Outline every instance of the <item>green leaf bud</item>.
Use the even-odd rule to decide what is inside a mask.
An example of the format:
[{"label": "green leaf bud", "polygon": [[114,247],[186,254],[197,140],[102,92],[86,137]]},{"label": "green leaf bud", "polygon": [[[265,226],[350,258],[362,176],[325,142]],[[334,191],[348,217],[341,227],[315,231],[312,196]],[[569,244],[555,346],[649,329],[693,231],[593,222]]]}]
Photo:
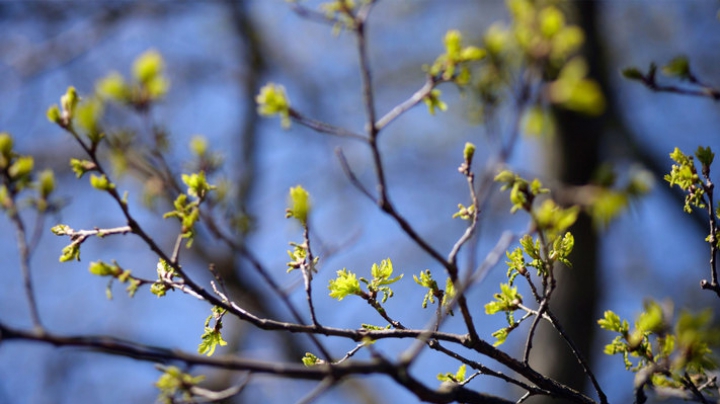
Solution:
[{"label": "green leaf bud", "polygon": [[704,166],[709,166],[713,163],[714,159],[714,154],[709,146],[705,147],[699,146],[695,154],[696,158],[697,157],[699,162]]},{"label": "green leaf bud", "polygon": [[549,6],[541,10],[538,16],[540,24],[540,30],[543,35],[548,38],[552,37],[562,29],[565,25],[565,18],[562,12],[554,6]]},{"label": "green leaf bud", "polygon": [[90,182],[92,187],[103,191],[107,191],[115,188],[115,184],[109,181],[105,174],[99,176],[91,175]]},{"label": "green leaf bud", "polygon": [[76,121],[80,128],[81,128],[88,132],[88,136],[93,144],[97,144],[102,137],[99,132],[99,125],[98,123],[104,111],[104,106],[102,101],[96,97],[92,97],[82,101],[77,107],[75,113]]},{"label": "green leaf bud", "polygon": [[478,61],[484,59],[487,53],[486,50],[474,46],[470,46],[463,49],[460,54],[460,59],[463,61]]},{"label": "green leaf bud", "polygon": [[204,170],[198,173],[194,173],[189,175],[183,174],[182,177],[182,181],[187,185],[188,189],[187,191],[188,195],[196,197],[200,199],[204,199],[207,193],[216,188],[207,182]]},{"label": "green leaf bud", "polygon": [[111,276],[115,277],[119,275],[122,271],[117,265],[110,265],[101,261],[96,261],[89,264],[89,272],[94,275],[101,276]]},{"label": "green leaf bud", "polygon": [[62,120],[61,113],[57,105],[55,104],[48,108],[46,115],[48,119],[51,123],[59,124],[61,125],[63,124]]},{"label": "green leaf bud", "polygon": [[134,76],[137,81],[143,84],[146,84],[161,74],[164,67],[164,62],[160,53],[155,50],[148,50],[139,56],[134,62],[132,71]]},{"label": "green leaf bud", "polygon": [[41,199],[46,199],[54,191],[55,187],[55,179],[53,171],[49,169],[47,169],[40,172],[38,182]]},{"label": "green leaf bud", "polygon": [[131,91],[129,87],[125,82],[124,78],[118,72],[113,72],[96,82],[95,88],[97,93],[102,97],[111,99],[118,102],[125,102],[129,99]]},{"label": "green leaf bud", "polygon": [[255,99],[258,106],[258,113],[263,116],[269,116],[280,115],[282,127],[286,129],[290,127],[290,103],[285,92],[284,87],[273,83],[269,83],[261,88],[260,92]]},{"label": "green leaf bud", "polygon": [[682,80],[688,79],[691,77],[690,66],[687,57],[683,56],[677,56],[662,68],[662,72],[666,75],[672,77],[676,77]]},{"label": "green leaf bud", "polygon": [[203,156],[207,154],[208,148],[208,144],[207,140],[204,136],[200,135],[196,135],[191,138],[190,145],[190,151],[197,156]]},{"label": "green leaf bud", "polygon": [[21,156],[15,160],[9,168],[8,171],[9,176],[14,180],[18,180],[23,178],[29,175],[32,171],[34,167],[34,159],[30,156]]},{"label": "green leaf bud", "polygon": [[462,40],[462,34],[457,30],[449,30],[446,34],[444,38],[444,42],[447,54],[449,58],[453,60],[457,60],[460,56]]},{"label": "green leaf bud", "polygon": [[80,99],[75,88],[73,86],[69,86],[66,94],[61,97],[60,103],[62,108],[63,114],[63,118],[68,121],[70,121],[74,115],[75,109]]},{"label": "green leaf bud", "polygon": [[466,142],[463,152],[463,156],[465,161],[469,166],[472,162],[473,157],[476,150],[476,146],[472,143],[468,142]]},{"label": "green leaf bud", "polygon": [[73,233],[73,229],[66,225],[62,224],[58,224],[58,225],[52,227],[51,230],[52,233],[59,236],[71,235]]},{"label": "green leaf bud", "polygon": [[310,367],[323,363],[325,361],[323,361],[315,355],[307,351],[305,355],[302,359],[303,366]]},{"label": "green leaf bud", "polygon": [[13,144],[13,140],[10,134],[6,132],[2,132],[0,135],[0,155],[8,160],[11,157],[12,153]]},{"label": "green leaf bud", "polygon": [[298,220],[303,226],[307,226],[307,220],[309,212],[311,208],[309,194],[302,186],[298,185],[298,186],[290,188],[289,195],[289,206],[286,212],[286,218],[292,217]]},{"label": "green leaf bud", "polygon": [[71,157],[70,163],[71,169],[75,173],[77,178],[81,178],[86,172],[96,170],[96,165],[92,161],[86,160],[79,160]]},{"label": "green leaf bud", "polygon": [[59,261],[60,262],[65,262],[69,261],[74,260],[80,261],[80,243],[73,243],[63,248]]},{"label": "green leaf bud", "polygon": [[638,68],[634,67],[631,67],[621,70],[621,75],[625,78],[631,80],[643,80],[646,78],[643,74]]}]

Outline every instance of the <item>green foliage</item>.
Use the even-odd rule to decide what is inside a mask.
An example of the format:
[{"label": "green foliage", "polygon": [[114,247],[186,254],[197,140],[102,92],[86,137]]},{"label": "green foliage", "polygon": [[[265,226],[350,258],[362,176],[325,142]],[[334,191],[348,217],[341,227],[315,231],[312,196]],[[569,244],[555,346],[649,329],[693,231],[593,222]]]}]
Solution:
[{"label": "green foliage", "polygon": [[97,145],[104,135],[101,132],[99,121],[102,117],[104,109],[104,105],[101,99],[97,97],[85,98],[76,108],[76,122],[81,129],[85,130],[92,143]]},{"label": "green foliage", "polygon": [[52,170],[44,170],[39,173],[38,178],[38,188],[41,198],[46,199],[50,196],[55,189],[56,183],[54,174]]},{"label": "green foliage", "polygon": [[476,150],[476,146],[473,143],[467,142],[466,143],[463,150],[463,157],[468,166],[471,165]]},{"label": "green foliage", "polygon": [[472,220],[475,214],[475,205],[464,206],[463,204],[458,204],[458,211],[454,214],[453,214],[452,218],[459,218],[463,220]]},{"label": "green foliage", "polygon": [[504,170],[496,175],[493,181],[503,183],[501,191],[511,189],[510,200],[513,205],[511,209],[511,214],[519,210],[531,211],[533,202],[538,195],[547,193],[550,191],[542,187],[541,182],[536,178],[530,183],[521,177],[508,170]]},{"label": "green foliage", "polygon": [[269,83],[262,87],[255,99],[258,106],[258,113],[263,116],[269,116],[267,117],[278,115],[281,119],[281,124],[284,129],[288,129],[291,125],[290,116],[290,103],[287,97],[284,87],[273,83]]},{"label": "green foliage", "polygon": [[427,308],[428,303],[435,304],[435,298],[441,298],[443,294],[442,290],[440,290],[436,281],[432,277],[430,269],[420,272],[420,276],[413,275],[414,281],[421,286],[428,289],[428,290],[424,297],[422,304],[422,308]]},{"label": "green foliage", "polygon": [[108,191],[115,188],[115,184],[110,181],[105,174],[98,176],[93,174],[90,178],[90,183],[92,187],[102,191]]},{"label": "green foliage", "polygon": [[175,271],[173,267],[163,259],[159,259],[158,263],[156,267],[156,271],[158,276],[158,280],[152,284],[150,289],[151,293],[159,297],[163,297],[170,290],[174,290],[173,286],[170,283],[174,278],[179,276]]},{"label": "green foliage", "polygon": [[[209,356],[213,355],[218,345],[223,346],[227,345],[227,342],[222,338],[221,331],[223,325],[221,320],[226,313],[226,310],[220,307],[213,306],[211,315],[206,319],[205,323],[204,332],[201,337],[201,342],[198,348],[198,353]],[[215,318],[215,327],[209,327],[210,322]]]},{"label": "green foliage", "polygon": [[[356,0],[333,0],[320,4],[320,9],[328,20],[334,22],[333,27],[333,35],[338,35],[342,29],[349,29],[351,30],[356,28],[354,13],[357,6]],[[368,0],[360,0],[364,2]]]},{"label": "green foliage", "polygon": [[52,123],[62,125],[62,115],[57,105],[53,105],[47,109],[46,115],[47,119]]},{"label": "green foliage", "polygon": [[99,276],[109,276],[116,277],[123,272],[117,264],[110,265],[102,261],[97,261],[93,262],[89,265],[89,272],[94,275]]},{"label": "green foliage", "polygon": [[616,186],[616,174],[609,165],[601,165],[595,174],[591,185],[587,186],[587,205],[583,207],[592,219],[595,229],[603,229],[615,218],[625,211],[633,200],[646,195],[651,190],[654,180],[653,175],[647,170],[635,167],[631,169],[628,175],[629,179],[625,186]]},{"label": "green foliage", "polygon": [[[384,326],[378,326],[370,324],[363,323],[360,328],[373,331],[378,331],[390,329],[392,328],[392,324],[389,324],[383,327]],[[371,340],[370,340],[371,343],[375,341]]]},{"label": "green foliage", "polygon": [[227,345],[227,342],[222,339],[221,332],[217,329],[206,327],[205,326],[205,330],[201,337],[202,342],[199,345],[198,349],[198,353],[207,355],[208,356],[212,356],[214,353],[218,345],[223,346]]},{"label": "green foliage", "polygon": [[291,261],[287,263],[288,268],[287,272],[291,272],[293,270],[303,268],[308,265],[310,266],[312,272],[317,272],[316,266],[319,261],[319,257],[313,257],[313,262],[309,263],[307,261],[309,257],[307,245],[305,243],[301,244],[291,242],[290,245],[294,247],[294,251],[287,251]]},{"label": "green foliage", "polygon": [[466,380],[466,365],[462,364],[458,369],[456,373],[446,373],[437,375],[437,379],[444,382],[448,382],[461,383]]},{"label": "green foliage", "polygon": [[359,295],[363,293],[358,280],[356,274],[348,271],[345,268],[336,272],[337,277],[329,281],[330,297],[334,298],[340,301],[350,295]]},{"label": "green foliage", "polygon": [[564,231],[574,224],[580,211],[579,207],[575,206],[567,208],[563,208],[559,206],[551,199],[546,199],[535,211],[535,219],[539,229],[545,231],[553,238],[558,234]]},{"label": "green foliage", "polygon": [[[702,181],[696,169],[693,156],[685,155],[678,147],[670,154],[670,158],[677,163],[672,165],[670,174],[665,175],[664,178],[671,186],[676,185],[687,193],[683,210],[688,213],[692,213],[692,207],[704,208],[706,206],[704,201],[705,189]],[[700,148],[699,153],[705,161],[711,161],[714,156],[709,148],[706,149]],[[709,165],[707,165],[709,173]]]},{"label": "green foliage", "polygon": [[74,115],[75,109],[80,99],[75,88],[73,86],[69,86],[66,94],[61,97],[60,102],[61,107],[63,112],[63,117],[69,121],[71,121]]},{"label": "green foliage", "polygon": [[319,358],[315,355],[307,351],[302,359],[302,363],[307,367],[311,367],[324,363],[324,361]]},{"label": "green foliage", "polygon": [[[459,85],[465,85],[470,82],[471,74],[469,63],[475,61],[479,61],[486,57],[486,50],[472,46],[462,47],[462,34],[456,30],[449,30],[444,37],[445,53],[441,54],[429,68],[429,74],[434,77],[438,77],[446,81],[453,81]],[[434,112],[432,108],[430,113]]]},{"label": "green foliage", "polygon": [[433,89],[430,93],[423,98],[424,103],[426,104],[431,115],[435,115],[436,109],[443,111],[443,112],[447,110],[447,104],[440,99],[441,91],[437,89]]},{"label": "green foliage", "polygon": [[58,125],[64,128],[68,128],[71,127],[76,107],[80,99],[75,88],[70,86],[60,100],[60,109],[56,104],[51,106],[47,111],[46,115],[49,121]]},{"label": "green foliage", "polygon": [[381,303],[385,303],[389,297],[393,296],[393,292],[388,285],[392,284],[403,278],[403,273],[393,278],[392,276],[393,272],[393,266],[391,261],[389,258],[381,261],[380,265],[375,263],[372,265],[371,272],[372,279],[369,281],[364,278],[360,278],[360,281],[366,284],[368,290],[373,297],[379,292],[383,294],[381,301]]},{"label": "green foliage", "polygon": [[131,298],[133,297],[143,282],[139,279],[133,277],[130,270],[125,270],[122,268],[115,262],[111,265],[101,261],[91,262],[88,269],[90,273],[97,276],[105,277],[109,277],[110,280],[106,289],[106,295],[108,299],[112,299],[112,293],[111,289],[113,281],[117,280],[123,284],[127,284],[126,291]]},{"label": "green foliage", "polygon": [[440,305],[445,308],[446,312],[451,315],[453,314],[450,304],[455,295],[455,289],[452,280],[448,277],[446,280],[445,290],[441,289],[433,278],[430,269],[420,272],[420,276],[413,275],[414,281],[421,286],[428,289],[423,299],[422,306],[424,309],[428,307],[428,303],[435,304],[436,298],[440,300]]},{"label": "green foliage", "polygon": [[631,80],[635,80],[642,81],[645,77],[645,76],[638,68],[634,67],[630,67],[622,70],[621,71],[621,75],[627,79]]},{"label": "green foliage", "polygon": [[605,311],[604,318],[597,321],[601,328],[619,334],[603,349],[607,355],[622,355],[626,368],[639,374],[650,372],[653,385],[678,388],[683,388],[688,378],[696,381],[701,390],[707,389],[706,393],[712,394],[712,389],[702,382],[709,380],[708,372],[717,368],[717,359],[708,346],[720,342],[720,329],[712,325],[710,311],[707,310],[697,315],[682,311],[673,328],[671,308],[668,304],[664,306],[653,301],[647,301],[644,306],[645,310],[639,315],[631,331],[627,320],[621,320],[619,316],[611,311]]},{"label": "green foliage", "polygon": [[309,194],[302,186],[298,185],[298,186],[290,188],[288,201],[290,205],[286,211],[286,218],[294,218],[298,220],[303,227],[307,227],[307,221],[311,206]]},{"label": "green foliage", "polygon": [[701,164],[703,168],[708,167],[713,163],[714,159],[714,154],[709,146],[705,147],[699,146],[695,154]]},{"label": "green foliage", "polygon": [[528,136],[537,138],[542,137],[553,137],[556,131],[556,123],[551,113],[545,108],[538,106],[533,106],[525,111],[522,121],[523,121],[523,132]]},{"label": "green foliage", "polygon": [[71,168],[74,173],[78,179],[82,177],[87,172],[96,170],[96,165],[92,162],[88,160],[83,160],[71,158],[70,163]]},{"label": "green foliage", "polygon": [[58,262],[65,262],[75,260],[80,262],[80,244],[74,242],[69,245],[63,248]]},{"label": "green foliage", "polygon": [[194,395],[192,389],[206,378],[203,375],[195,376],[183,372],[178,368],[174,366],[170,366],[161,368],[164,372],[157,381],[155,385],[160,391],[157,401],[166,404],[172,404],[178,402],[178,399],[187,402],[192,400]]},{"label": "green foliage", "polygon": [[518,323],[515,322],[514,313],[522,303],[522,295],[517,291],[517,287],[514,287],[510,284],[500,283],[500,293],[493,294],[495,300],[485,305],[485,312],[489,315],[495,314],[500,312],[504,312],[509,326],[498,330],[491,334],[496,340],[493,345],[498,346],[505,342],[510,332],[517,327]]},{"label": "green foliage", "polygon": [[208,183],[204,171],[187,175],[182,174],[182,180],[187,187],[187,193],[178,195],[173,203],[175,209],[164,214],[164,218],[176,217],[181,223],[181,234],[184,239],[187,239],[186,247],[190,248],[193,242],[195,234],[195,225],[200,219],[200,206],[207,196],[208,192],[214,190],[216,187]]},{"label": "green foliage", "polygon": [[665,75],[683,80],[689,80],[692,76],[690,69],[690,65],[689,61],[686,56],[677,56],[665,65],[661,70]]},{"label": "green foliage", "polygon": [[[561,0],[507,0],[512,20],[509,26],[492,25],[483,37],[484,47],[464,46],[461,32],[451,29],[444,37],[445,52],[428,68],[432,87],[422,99],[431,114],[448,109],[435,85],[451,80],[465,92],[477,91],[486,106],[497,107],[506,95],[522,89],[517,111],[524,134],[547,137],[556,131],[550,107],[554,105],[593,115],[602,114],[606,102],[598,84],[588,77],[588,64],[575,54],[585,39],[580,28],[569,24]],[[487,314],[505,313],[508,325],[492,333],[496,346],[504,342],[526,317],[553,322],[548,303],[556,284],[553,272],[557,261],[569,267],[575,239],[568,229],[577,221],[581,206],[561,206],[549,197],[538,179],[529,181],[506,169],[494,177],[509,193],[512,214],[521,209],[529,214],[532,225],[514,250],[506,252],[508,280],[484,307]],[[710,371],[717,367],[710,345],[720,342],[720,332],[711,326],[710,311],[695,315],[683,312],[673,326],[671,309],[649,300],[632,327],[612,311],[606,311],[598,325],[618,335],[605,348],[605,353],[622,355],[627,368],[639,374],[650,373],[651,385],[684,389],[690,379],[694,386],[712,386]],[[70,166],[78,178],[91,171],[90,184],[118,199],[114,184],[105,174],[97,146],[107,146],[118,171],[132,166],[125,154],[133,147],[135,135],[104,133],[101,123],[106,100],[118,101],[143,113],[167,92],[170,84],[164,74],[164,61],[157,51],[147,51],[134,62],[130,81],[113,72],[96,84],[96,94],[81,99],[74,87],[69,87],[58,104],[48,108],[47,117],[79,141],[89,160],[71,159]],[[130,297],[144,284],[152,284],[149,291],[160,298],[175,288],[217,304],[205,322],[198,353],[211,357],[219,346],[228,345],[221,335],[224,314],[237,308],[217,288],[215,301],[182,275],[176,250],[171,263],[159,258],[156,281],[141,280],[116,263],[90,262],[89,273],[109,279],[108,297],[113,280],[126,284]],[[375,342],[372,332],[404,327],[388,316],[381,305],[394,295],[390,287],[404,275],[393,276],[393,262],[388,258],[372,265],[369,280],[343,268],[328,284],[329,296],[339,301],[352,294],[362,297],[391,324],[384,326],[365,324],[352,338],[366,346]],[[207,182],[220,165],[221,159],[209,152],[207,139],[195,135],[190,144],[195,172],[181,176],[187,192],[177,196],[165,218],[176,217],[181,223],[180,234],[191,247],[197,223],[213,214],[199,211],[209,192],[219,188]],[[33,203],[41,213],[48,209],[48,197],[56,190],[53,172],[44,171],[33,177],[34,159],[14,153],[11,135],[0,133],[0,169],[4,177],[0,189],[0,206],[11,213],[17,192],[31,185],[40,195]],[[591,197],[581,203],[597,223],[606,223],[627,207],[631,198],[649,192],[649,183],[643,173],[631,177],[626,187],[613,189],[615,175],[607,172],[595,183],[587,185]],[[705,197],[712,189],[708,174],[715,155],[709,148],[699,148],[695,155],[702,166],[696,169],[693,158],[676,149],[670,156],[677,163],[665,179],[688,193],[684,210],[705,206]],[[304,229],[303,243],[290,243],[288,270],[303,269],[311,312],[313,308],[309,284],[319,259],[311,254],[308,221],[311,204],[308,192],[299,185],[290,189],[287,217],[297,219]],[[438,318],[443,310],[452,315],[451,304],[456,299],[471,334],[463,340],[474,344],[473,325],[456,285],[462,285],[452,253],[449,260],[437,259],[447,270],[445,288],[441,289],[429,269],[412,278],[427,291],[421,306],[438,303]],[[280,117],[282,126],[288,129],[294,116],[302,124],[308,124],[291,108],[284,87],[271,83],[262,88],[256,98],[260,115]],[[157,383],[163,402],[190,401],[202,376],[194,377],[175,367],[167,367]],[[322,12],[336,27],[361,31],[363,19],[359,0],[334,0],[321,5]],[[67,225],[56,225],[51,231],[71,238],[72,243],[63,249],[60,261],[80,260],[80,245],[89,235],[105,236],[110,230],[76,232]],[[688,59],[680,56],[662,68],[664,75],[695,82]],[[470,168],[477,147],[466,142],[460,171],[473,188],[473,174]],[[526,308],[515,282],[519,275],[527,281],[539,309]],[[622,71],[627,78],[654,85],[656,67],[652,65],[646,74],[633,67]],[[473,192],[470,206],[459,205],[455,217],[476,222],[479,204]],[[442,382],[466,383],[466,364],[456,372],[437,375]],[[169,147],[166,133],[156,130],[154,156],[161,156]],[[127,216],[128,231],[146,237],[126,211],[126,198],[119,202]],[[310,352],[301,359],[307,368],[326,363]],[[394,209],[385,209],[417,241]],[[332,334],[313,319],[313,332]],[[528,268],[534,268],[543,286],[536,283]],[[422,340],[432,347],[439,342],[431,336]],[[211,208],[216,206],[220,196],[207,201]],[[522,319],[515,321],[517,310],[526,312]],[[261,319],[258,324],[269,324],[272,320]],[[378,147],[371,137],[370,148]],[[712,233],[707,241],[717,240]],[[329,124],[324,130],[333,132]]]},{"label": "green foliage", "polygon": [[164,73],[164,61],[160,53],[154,50],[148,50],[135,60],[132,67],[133,77],[131,82],[126,81],[119,73],[113,72],[97,82],[95,86],[96,93],[103,99],[111,100],[134,108],[139,111],[144,111],[153,103],[163,98],[169,90],[170,84]]},{"label": "green foliage", "polygon": [[501,292],[494,294],[495,301],[485,304],[485,313],[491,315],[500,312],[507,312],[511,313],[516,310],[517,310],[519,305],[522,304],[522,296],[518,293],[517,288],[503,282],[500,286]]},{"label": "green foliage", "polygon": [[10,165],[7,169],[7,173],[10,182],[15,183],[18,190],[24,188],[30,181],[30,175],[34,168],[34,159],[30,156],[16,156]]},{"label": "green foliage", "polygon": [[566,64],[562,69],[557,80],[550,84],[549,92],[551,101],[567,109],[591,115],[598,115],[604,112],[605,108],[605,100],[600,87],[598,83],[592,80],[586,78],[588,69],[585,61],[580,58],[575,58]]},{"label": "green foliage", "polygon": [[204,199],[209,191],[214,190],[216,187],[208,183],[204,171],[200,171],[199,173],[188,174],[183,174],[181,177],[184,184],[188,187],[187,192],[188,195],[196,198],[200,201]]},{"label": "green foliage", "polygon": [[116,101],[125,102],[131,98],[131,89],[125,81],[122,75],[116,72],[112,72],[107,76],[96,83],[95,87],[98,94],[102,97],[112,99]]},{"label": "green foliage", "polygon": [[[372,279],[358,278],[356,274],[345,269],[337,271],[337,277],[329,281],[330,297],[341,300],[350,295],[358,295],[369,301],[376,301],[378,293],[382,293],[381,303],[385,303],[394,294],[392,290],[388,285],[395,283],[401,279],[403,275],[392,277],[393,271],[393,265],[389,258],[381,261],[380,265],[374,263],[371,269],[371,273]],[[360,287],[360,282],[366,285],[367,293]]]},{"label": "green foliage", "polygon": [[573,249],[574,245],[574,236],[570,232],[566,232],[563,237],[556,237],[553,242],[548,258],[552,261],[558,261],[562,263],[568,267],[572,267],[572,265],[568,258]]}]

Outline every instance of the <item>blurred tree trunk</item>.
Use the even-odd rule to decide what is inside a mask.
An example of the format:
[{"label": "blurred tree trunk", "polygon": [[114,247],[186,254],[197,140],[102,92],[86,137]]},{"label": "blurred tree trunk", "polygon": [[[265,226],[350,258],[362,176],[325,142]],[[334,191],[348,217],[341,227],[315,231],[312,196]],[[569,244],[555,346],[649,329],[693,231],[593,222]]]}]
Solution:
[{"label": "blurred tree trunk", "polygon": [[[583,213],[571,230],[575,238],[575,247],[570,259],[574,268],[557,268],[558,288],[553,297],[551,307],[587,361],[592,359],[591,349],[596,330],[597,304],[599,299],[598,248],[598,237],[592,227],[590,218]],[[556,141],[556,167],[551,168],[561,183],[571,185],[583,185],[589,182],[601,159],[599,147],[605,133],[607,114],[595,117],[558,109],[555,113],[558,135]],[[584,388],[589,385],[587,378],[566,344],[550,326],[544,325],[539,330],[537,341],[531,357],[531,363],[539,372],[579,390],[593,394],[593,390]],[[607,96],[609,90],[604,72],[605,64],[602,45],[597,26],[599,21],[598,2],[591,0],[574,3],[578,23],[585,31],[586,39],[583,54],[589,64],[589,76],[598,82]],[[535,403],[557,403],[562,401],[545,397],[531,402]]]}]

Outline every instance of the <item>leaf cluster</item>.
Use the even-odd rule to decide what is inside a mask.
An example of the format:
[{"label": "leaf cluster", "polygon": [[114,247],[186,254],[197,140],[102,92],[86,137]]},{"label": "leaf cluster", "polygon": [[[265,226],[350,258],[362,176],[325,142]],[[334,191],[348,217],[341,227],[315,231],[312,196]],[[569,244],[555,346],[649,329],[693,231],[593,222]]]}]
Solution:
[{"label": "leaf cluster", "polygon": [[[382,297],[379,303],[384,303],[395,294],[389,286],[403,278],[403,274],[393,277],[393,266],[390,258],[381,261],[380,265],[374,263],[371,268],[371,274],[372,278],[369,280],[362,277],[358,278],[356,274],[350,271],[345,268],[341,270],[337,271],[337,277],[329,281],[328,289],[330,290],[330,297],[341,300],[350,295],[357,295],[366,300],[372,301],[376,301],[378,293],[382,293]],[[366,291],[361,287],[360,282],[364,283]]]},{"label": "leaf cluster", "polygon": [[[672,309],[669,304],[663,305],[651,300],[644,303],[644,311],[640,313],[631,329],[627,320],[623,320],[612,311],[606,311],[603,318],[597,321],[601,328],[619,334],[605,347],[604,352],[609,355],[621,355],[626,368],[644,378],[649,385],[681,389],[687,387],[686,382],[691,379],[696,385],[700,386],[712,377],[711,372],[717,368],[717,360],[709,346],[720,342],[720,329],[712,325],[710,310],[695,314],[682,311],[673,326]],[[703,393],[713,394],[713,389],[709,386]]]}]

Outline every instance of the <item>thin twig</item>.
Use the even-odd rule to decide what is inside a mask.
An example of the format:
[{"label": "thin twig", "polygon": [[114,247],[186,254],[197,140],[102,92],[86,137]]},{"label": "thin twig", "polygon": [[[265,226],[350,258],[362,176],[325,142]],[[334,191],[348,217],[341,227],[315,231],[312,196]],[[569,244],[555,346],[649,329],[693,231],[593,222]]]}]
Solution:
[{"label": "thin twig", "polygon": [[[205,215],[201,212],[203,218],[211,233],[215,237],[221,241],[227,246],[239,254],[250,263],[253,268],[270,287],[273,292],[278,295],[285,306],[286,306],[297,323],[304,324],[305,322],[302,316],[289,297],[272,277],[259,260],[245,245],[237,242],[231,237],[225,234],[210,215]],[[330,353],[315,335],[310,334],[311,341],[312,341],[326,361],[332,361],[332,357]]]},{"label": "thin twig", "polygon": [[698,402],[705,404],[710,404],[706,397],[699,391],[697,387],[690,378],[686,371],[681,380],[682,384],[686,386],[690,391],[698,400]]},{"label": "thin twig", "polygon": [[410,97],[407,100],[396,106],[377,121],[374,127],[379,131],[381,130],[407,111],[422,101],[435,87],[440,81],[428,74],[425,84]]},{"label": "thin twig", "polygon": [[399,322],[400,321],[395,320],[388,315],[386,311],[377,300],[377,299],[366,293],[360,296],[372,307],[380,314],[380,316],[396,329],[408,329]]},{"label": "thin twig", "polygon": [[342,358],[334,362],[334,364],[339,364],[344,362],[354,356],[358,351],[364,347],[366,347],[366,343],[362,342],[364,343],[357,344],[354,348],[347,352],[345,356]]},{"label": "thin twig", "polygon": [[23,286],[30,311],[31,319],[36,332],[43,333],[44,331],[40,318],[39,310],[35,296],[31,274],[30,263],[31,252],[27,243],[27,237],[24,224],[18,212],[17,206],[15,202],[15,193],[11,186],[5,187],[10,190],[7,202],[10,206],[6,208],[10,219],[15,227],[18,249],[20,256],[20,262],[23,279]]},{"label": "thin twig", "polygon": [[538,237],[540,245],[540,252],[544,269],[542,276],[543,286],[543,290],[542,299],[539,304],[538,313],[534,319],[528,332],[523,358],[524,363],[528,363],[531,350],[533,346],[534,335],[541,318],[548,308],[551,297],[556,285],[556,283],[553,272],[554,269],[550,259],[546,237],[544,231],[539,227],[537,219],[534,214],[530,212],[532,219],[533,227],[538,228]]},{"label": "thin twig", "polygon": [[368,139],[364,136],[340,127],[335,126],[324,122],[309,118],[304,116],[297,111],[291,108],[289,112],[291,117],[297,123],[321,133],[344,138],[348,138],[358,140],[365,142]]},{"label": "thin twig", "polygon": [[591,382],[598,395],[601,403],[605,404],[608,402],[605,394],[591,369],[589,365],[578,348],[568,334],[567,334],[557,318],[552,311],[548,308],[546,312],[551,324],[558,332],[566,343],[567,343],[576,359]]},{"label": "thin twig", "polygon": [[350,181],[352,185],[356,187],[360,192],[376,204],[376,199],[363,185],[359,180],[350,167],[343,152],[341,148],[335,148],[335,153],[340,163],[341,167],[343,171]]},{"label": "thin twig", "polygon": [[429,344],[430,348],[443,353],[477,370],[482,374],[494,377],[502,380],[508,383],[513,384],[525,390],[529,393],[538,394],[548,394],[547,391],[529,385],[521,381],[512,378],[506,375],[501,372],[495,371],[475,361],[470,360],[446,348],[436,341],[433,344],[432,340]]},{"label": "thin twig", "polygon": [[196,404],[194,403],[215,402],[222,402],[242,392],[249,383],[250,379],[249,376],[245,378],[241,384],[219,391],[214,391],[196,386],[192,386],[190,389],[191,394],[195,396],[189,403]]},{"label": "thin twig", "polygon": [[701,85],[699,89],[692,89],[669,85],[659,85],[653,80],[651,81],[645,78],[642,81],[646,87],[656,92],[660,92],[671,93],[681,95],[700,97],[706,97],[716,101],[720,101],[720,91],[712,87]]},{"label": "thin twig", "polygon": [[315,310],[312,298],[312,280],[315,269],[314,257],[311,249],[309,233],[309,224],[305,221],[303,231],[304,245],[306,249],[307,255],[301,269],[302,271],[305,284],[306,297],[311,317],[312,324],[315,326],[319,326],[316,316]]},{"label": "thin twig", "polygon": [[296,404],[310,404],[318,398],[323,394],[331,389],[335,385],[336,381],[334,378],[329,376],[325,378],[311,391],[305,396],[300,399]]},{"label": "thin twig", "polygon": [[[472,276],[467,277],[465,281],[459,286],[453,299],[449,301],[446,307],[446,312],[453,309],[458,303],[458,296],[468,290],[474,284],[482,280],[489,270],[496,265],[503,253],[507,248],[514,238],[512,233],[506,231],[500,238],[495,246]],[[439,328],[441,324],[448,316],[444,316],[439,320],[432,320],[425,326],[426,332],[418,336],[418,340],[405,351],[401,356],[406,363],[410,364],[418,357],[427,342],[431,339],[435,339],[432,332],[430,330]]]},{"label": "thin twig", "polygon": [[467,181],[472,202],[471,222],[463,234],[453,246],[449,255],[448,256],[448,261],[456,265],[458,255],[462,246],[472,238],[477,227],[479,220],[480,207],[476,192],[475,193],[474,174],[471,170],[471,161],[465,161],[460,167],[460,172],[465,175]]},{"label": "thin twig", "polygon": [[704,279],[701,282],[701,288],[711,290],[715,292],[720,298],[720,284],[718,281],[717,266],[716,259],[718,252],[718,236],[720,236],[715,216],[713,201],[714,199],[714,185],[710,178],[710,167],[703,165],[703,175],[707,182],[703,184],[704,190],[708,200],[706,204],[709,220],[709,226],[710,262],[711,278],[710,282]]},{"label": "thin twig", "polygon": [[405,367],[383,360],[357,361],[334,365],[327,363],[309,367],[300,364],[272,363],[230,356],[220,357],[210,357],[191,354],[175,349],[169,349],[136,343],[109,336],[64,337],[51,334],[43,334],[12,329],[0,323],[0,335],[3,341],[18,340],[41,342],[59,346],[69,346],[89,348],[110,354],[130,357],[141,360],[164,363],[179,361],[191,365],[200,365],[231,370],[240,370],[268,374],[295,379],[312,380],[322,380],[328,378],[337,380],[354,375],[380,374],[388,376],[417,396],[422,401],[441,403],[456,401],[481,404],[513,404],[511,401],[487,394],[473,391],[461,386],[451,391],[443,391],[430,389],[411,376]]}]

